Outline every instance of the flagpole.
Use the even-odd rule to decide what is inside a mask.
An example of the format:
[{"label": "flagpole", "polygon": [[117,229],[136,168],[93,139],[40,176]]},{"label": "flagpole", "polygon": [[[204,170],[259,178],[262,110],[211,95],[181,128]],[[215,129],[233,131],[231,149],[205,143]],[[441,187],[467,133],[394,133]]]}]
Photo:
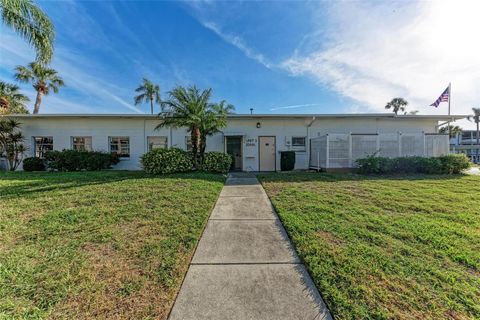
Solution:
[{"label": "flagpole", "polygon": [[[448,114],[450,117],[451,113],[451,82],[449,82],[449,86],[448,105]],[[449,131],[448,129],[449,135],[448,137],[449,141],[449,145],[450,144],[451,134],[451,123],[449,119],[448,126]]]},{"label": "flagpole", "polygon": [[449,83],[449,93],[448,108],[448,115],[451,115],[451,111],[450,107],[451,103],[451,83]]}]

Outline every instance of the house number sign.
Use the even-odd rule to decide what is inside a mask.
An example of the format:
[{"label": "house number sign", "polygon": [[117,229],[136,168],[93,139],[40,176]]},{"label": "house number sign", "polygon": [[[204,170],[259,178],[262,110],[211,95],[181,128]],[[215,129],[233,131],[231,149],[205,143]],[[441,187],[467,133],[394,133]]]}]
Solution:
[{"label": "house number sign", "polygon": [[250,138],[246,139],[246,146],[248,147],[252,147],[256,146],[257,140],[256,138]]}]

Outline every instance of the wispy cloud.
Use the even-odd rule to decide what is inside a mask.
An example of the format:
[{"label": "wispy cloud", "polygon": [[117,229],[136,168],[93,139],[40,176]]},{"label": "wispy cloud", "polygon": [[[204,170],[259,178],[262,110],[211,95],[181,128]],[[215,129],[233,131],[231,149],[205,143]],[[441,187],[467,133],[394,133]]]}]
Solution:
[{"label": "wispy cloud", "polygon": [[209,21],[200,21],[201,24],[206,28],[212,31],[221,38],[221,39],[237,48],[245,54],[249,58],[254,60],[268,68],[273,68],[274,64],[267,59],[262,53],[256,52],[253,48],[249,47],[245,41],[241,37],[237,35],[227,33],[221,30],[221,28],[213,22]]},{"label": "wispy cloud", "polygon": [[292,105],[275,107],[268,109],[271,111],[275,111],[287,109],[295,109],[308,107],[317,106],[323,105],[319,103],[312,103],[310,104],[304,104]]},{"label": "wispy cloud", "polygon": [[[61,90],[59,95],[51,95],[44,99],[42,106],[43,112],[104,112],[101,110],[116,109],[115,107],[120,105],[123,107],[117,109],[121,112],[122,108],[126,108],[137,113],[145,113],[130,103],[114,92],[121,92],[122,90],[107,81],[102,80],[97,71],[100,67],[94,62],[73,51],[60,46],[56,50],[56,54],[53,65],[65,81],[67,86]],[[13,68],[23,60],[22,64],[26,64],[34,59],[34,55],[33,50],[26,45],[24,41],[15,35],[7,32],[2,32],[2,38],[8,41],[0,41],[0,47],[2,63],[0,67],[5,75],[7,72],[14,73]],[[24,86],[25,90],[30,93],[31,99],[35,95],[30,92],[29,86]],[[69,90],[71,94],[66,97],[62,97],[65,90]],[[82,94],[80,101],[76,101],[77,94]],[[88,101],[85,97],[89,97]],[[90,106],[97,106],[93,108]]]},{"label": "wispy cloud", "polygon": [[320,84],[352,99],[369,111],[384,111],[384,104],[395,96],[405,97],[411,104],[410,110],[418,109],[423,113],[447,113],[446,104],[437,109],[428,106],[452,81],[452,113],[470,113],[470,107],[478,103],[480,99],[480,91],[474,87],[480,82],[480,44],[477,40],[480,23],[478,16],[480,5],[479,1],[427,1],[422,2],[379,4],[370,5],[363,2],[345,2],[333,3],[330,8],[330,19],[329,34],[324,35],[329,41],[316,51],[307,53],[297,52],[281,63],[282,67],[293,75],[311,77]]}]

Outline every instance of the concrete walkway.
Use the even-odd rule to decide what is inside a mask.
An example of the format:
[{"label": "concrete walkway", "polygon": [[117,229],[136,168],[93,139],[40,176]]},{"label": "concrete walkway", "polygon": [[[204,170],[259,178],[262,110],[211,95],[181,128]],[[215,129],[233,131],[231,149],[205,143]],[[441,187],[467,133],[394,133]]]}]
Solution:
[{"label": "concrete walkway", "polygon": [[209,220],[195,253],[185,279],[170,315],[170,320],[233,319],[277,320],[286,319],[332,319],[321,297],[304,267],[300,262],[263,188],[252,174],[230,174]]}]

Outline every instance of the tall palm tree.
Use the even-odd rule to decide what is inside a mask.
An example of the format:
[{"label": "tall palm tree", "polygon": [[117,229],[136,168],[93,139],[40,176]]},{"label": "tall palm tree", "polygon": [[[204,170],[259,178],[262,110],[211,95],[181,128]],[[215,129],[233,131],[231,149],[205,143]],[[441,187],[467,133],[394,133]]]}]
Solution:
[{"label": "tall palm tree", "polygon": [[54,93],[58,93],[60,87],[64,86],[65,84],[61,77],[59,77],[57,71],[53,69],[47,67],[40,63],[36,62],[30,62],[27,67],[23,66],[16,66],[16,72],[15,77],[18,81],[26,83],[31,82],[34,88],[37,92],[37,94],[33,113],[37,114],[39,111],[43,95],[48,95],[51,89]]},{"label": "tall palm tree", "polygon": [[0,12],[1,18],[4,24],[10,27],[17,33],[26,40],[29,44],[35,48],[37,60],[46,63],[50,62],[53,52],[53,44],[55,36],[54,26],[46,14],[30,0],[0,0]]},{"label": "tall palm tree", "polygon": [[468,119],[476,123],[476,140],[477,148],[476,150],[477,162],[479,158],[480,149],[479,151],[480,145],[480,108],[472,108],[473,114],[473,115],[468,117]]},{"label": "tall palm tree", "polygon": [[[143,83],[139,87],[134,90],[140,94],[134,97],[134,102],[136,106],[144,102],[150,102],[151,114],[153,114],[153,107],[154,103],[159,104],[161,103],[160,94],[160,89],[159,85],[156,85],[147,79],[143,77]],[[161,111],[164,112],[162,107]]]},{"label": "tall palm tree", "polygon": [[0,113],[8,113],[12,114],[23,113],[28,113],[28,110],[25,104],[31,100],[19,91],[19,86],[1,81],[0,82]]},{"label": "tall palm tree", "polygon": [[385,105],[385,109],[392,109],[393,112],[397,115],[399,111],[405,111],[408,104],[408,103],[405,99],[401,98],[395,98],[393,99]]},{"label": "tall palm tree", "polygon": [[444,134],[449,134],[450,139],[451,138],[455,137],[460,134],[461,134],[463,130],[458,126],[449,125],[441,128],[440,127],[439,133]]},{"label": "tall palm tree", "polygon": [[187,88],[180,86],[178,86],[168,93],[169,97],[168,100],[160,102],[165,111],[160,114],[162,121],[156,128],[158,129],[165,126],[169,126],[174,128],[185,127],[191,135],[192,151],[194,159],[194,163],[195,167],[198,167],[198,152],[200,144],[201,134],[200,130],[204,121],[209,104],[209,100],[211,96],[212,90],[208,89],[201,91],[194,86]]}]

